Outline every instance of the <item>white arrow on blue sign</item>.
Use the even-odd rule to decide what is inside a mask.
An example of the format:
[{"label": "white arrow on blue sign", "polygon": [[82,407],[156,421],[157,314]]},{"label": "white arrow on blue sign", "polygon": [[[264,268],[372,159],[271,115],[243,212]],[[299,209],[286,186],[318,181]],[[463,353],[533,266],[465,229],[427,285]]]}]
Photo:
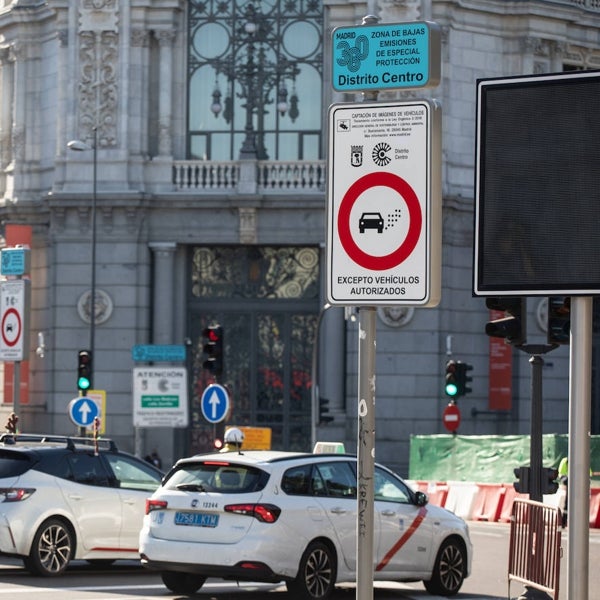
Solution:
[{"label": "white arrow on blue sign", "polygon": [[222,386],[218,384],[211,384],[203,392],[201,400],[201,410],[206,420],[210,423],[219,423],[225,419],[229,411],[229,396],[226,389]]},{"label": "white arrow on blue sign", "polygon": [[74,424],[80,427],[88,427],[92,425],[95,418],[99,416],[99,408],[95,401],[91,398],[85,396],[74,398],[69,405],[69,416]]}]

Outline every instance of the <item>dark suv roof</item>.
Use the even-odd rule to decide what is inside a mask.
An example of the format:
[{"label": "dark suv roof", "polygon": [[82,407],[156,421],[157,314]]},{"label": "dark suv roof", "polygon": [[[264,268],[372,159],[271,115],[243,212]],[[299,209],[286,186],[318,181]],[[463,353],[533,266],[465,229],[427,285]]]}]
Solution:
[{"label": "dark suv roof", "polygon": [[59,458],[67,454],[80,453],[108,452],[122,454],[113,440],[103,439],[95,441],[91,438],[87,438],[41,434],[6,434],[0,434],[0,478],[20,475],[31,469],[51,474],[56,470]]}]

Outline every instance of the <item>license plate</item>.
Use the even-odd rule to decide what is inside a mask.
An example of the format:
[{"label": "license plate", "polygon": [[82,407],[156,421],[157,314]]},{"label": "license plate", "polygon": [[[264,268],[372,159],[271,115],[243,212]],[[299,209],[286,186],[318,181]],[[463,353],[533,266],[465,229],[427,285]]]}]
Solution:
[{"label": "license plate", "polygon": [[214,528],[218,525],[219,515],[193,512],[175,512],[175,525],[206,527]]}]

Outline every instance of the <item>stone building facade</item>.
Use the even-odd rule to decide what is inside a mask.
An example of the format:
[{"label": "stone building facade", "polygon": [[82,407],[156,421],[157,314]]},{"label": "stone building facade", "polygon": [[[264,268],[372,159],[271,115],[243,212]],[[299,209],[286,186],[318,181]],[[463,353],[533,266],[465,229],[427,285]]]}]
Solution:
[{"label": "stone building facade", "polygon": [[[209,85],[200,59],[213,38],[201,29],[210,11],[277,11],[279,2],[205,2],[174,0],[3,0],[0,13],[0,212],[6,243],[11,244],[11,225],[30,226],[32,263],[31,345],[19,409],[24,430],[73,433],[67,407],[75,394],[76,351],[89,346],[91,238],[95,222],[95,302],[94,388],[106,391],[105,432],[126,449],[143,454],[156,447],[166,462],[209,447],[216,430],[200,415],[200,395],[210,379],[202,367],[202,329],[215,321],[225,327],[225,382],[231,390],[233,408],[229,423],[272,427],[274,447],[310,450],[312,379],[317,376],[320,396],[328,399],[332,422],[317,428],[317,438],[344,442],[351,452],[356,446],[357,330],[355,309],[325,308],[326,112],[331,103],[355,101],[361,96],[333,91],[331,84],[331,32],[334,27],[358,24],[366,14],[374,14],[384,23],[431,20],[442,30],[441,84],[430,90],[381,93],[380,99],[436,98],[443,110],[442,165],[443,240],[442,297],[439,307],[377,311],[377,458],[406,472],[410,434],[445,433],[440,416],[448,401],[443,392],[444,365],[449,356],[472,364],[472,392],[461,400],[461,434],[528,434],[530,374],[527,355],[512,353],[512,404],[504,411],[489,409],[490,341],[483,332],[489,316],[483,300],[472,296],[475,124],[475,85],[478,78],[600,68],[600,0],[507,2],[449,0],[289,1],[276,19],[297,15],[298,31],[286,42],[294,57],[289,73],[276,61],[268,63],[280,78],[291,75],[283,95],[278,87],[262,96],[245,70],[220,63]],[[133,427],[132,348],[138,344],[185,345],[190,379],[190,425],[187,429]],[[544,372],[544,432],[565,433],[568,427],[568,347],[562,347],[546,357]],[[543,300],[535,297],[529,301],[530,340],[544,340]],[[254,141],[269,148],[244,153],[244,108],[253,128]],[[592,404],[593,430],[600,431],[600,391],[594,382]],[[11,370],[6,366],[2,414],[11,411]],[[320,34],[313,49],[303,54],[298,47],[315,35]],[[294,132],[294,152],[286,154],[286,132]],[[89,150],[73,153],[67,144],[76,139]],[[287,114],[276,115],[277,102],[284,102]],[[231,29],[231,49],[242,31]],[[289,123],[297,108],[302,126]],[[231,81],[246,77],[246,88]],[[311,69],[306,86],[299,81]]]}]

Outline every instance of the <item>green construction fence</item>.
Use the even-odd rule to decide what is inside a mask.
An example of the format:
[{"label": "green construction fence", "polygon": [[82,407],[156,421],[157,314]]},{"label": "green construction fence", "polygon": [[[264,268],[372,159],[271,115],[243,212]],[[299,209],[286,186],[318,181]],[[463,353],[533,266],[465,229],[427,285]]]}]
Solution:
[{"label": "green construction fence", "polygon": [[[410,441],[409,479],[428,481],[466,481],[484,483],[512,483],[515,479],[513,468],[529,465],[530,436],[526,435],[502,436],[498,435],[476,436],[465,436],[449,434],[439,435],[412,435]],[[557,468],[561,459],[568,454],[568,436],[564,434],[544,434],[543,439],[543,466]],[[594,474],[600,472],[600,436],[590,436],[590,465]]]}]

